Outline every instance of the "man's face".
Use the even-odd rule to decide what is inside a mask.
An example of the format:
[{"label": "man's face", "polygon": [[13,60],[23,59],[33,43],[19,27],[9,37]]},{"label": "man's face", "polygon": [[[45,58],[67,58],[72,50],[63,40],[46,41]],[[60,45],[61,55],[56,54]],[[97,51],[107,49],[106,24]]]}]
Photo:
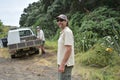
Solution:
[{"label": "man's face", "polygon": [[67,21],[63,19],[59,19],[61,18],[57,19],[57,23],[60,28],[64,29],[66,27],[67,23]]}]

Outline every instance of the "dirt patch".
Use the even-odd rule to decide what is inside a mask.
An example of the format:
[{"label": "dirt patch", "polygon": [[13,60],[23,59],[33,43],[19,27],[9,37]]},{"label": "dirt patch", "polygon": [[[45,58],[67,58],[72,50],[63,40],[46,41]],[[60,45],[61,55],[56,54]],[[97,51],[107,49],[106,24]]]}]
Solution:
[{"label": "dirt patch", "polygon": [[8,49],[6,48],[0,48],[0,57],[6,58],[10,58],[10,55],[8,53]]},{"label": "dirt patch", "polygon": [[[28,56],[21,58],[10,59],[8,54],[7,49],[3,49],[1,50],[0,48],[0,80],[57,80],[57,72],[56,57],[56,53],[47,53],[47,54],[42,56],[38,54],[39,55],[34,55]],[[80,80],[80,76],[79,76],[75,74],[75,75],[73,74],[72,80]]]}]

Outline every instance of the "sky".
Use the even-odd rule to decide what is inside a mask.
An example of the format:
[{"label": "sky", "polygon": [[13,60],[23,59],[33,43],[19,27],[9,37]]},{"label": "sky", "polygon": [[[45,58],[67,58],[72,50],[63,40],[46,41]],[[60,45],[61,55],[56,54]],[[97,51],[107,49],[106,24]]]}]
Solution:
[{"label": "sky", "polygon": [[27,8],[29,4],[34,3],[32,2],[36,2],[39,0],[0,0],[0,19],[1,21],[4,25],[17,26],[19,27],[19,22],[21,15],[23,12],[24,8]]}]

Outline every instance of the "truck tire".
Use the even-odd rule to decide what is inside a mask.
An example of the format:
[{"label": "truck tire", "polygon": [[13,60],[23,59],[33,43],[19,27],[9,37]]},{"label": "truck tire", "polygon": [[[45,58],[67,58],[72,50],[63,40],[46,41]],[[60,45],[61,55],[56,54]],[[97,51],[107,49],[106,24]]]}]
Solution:
[{"label": "truck tire", "polygon": [[11,58],[15,58],[16,56],[15,55],[11,55]]}]

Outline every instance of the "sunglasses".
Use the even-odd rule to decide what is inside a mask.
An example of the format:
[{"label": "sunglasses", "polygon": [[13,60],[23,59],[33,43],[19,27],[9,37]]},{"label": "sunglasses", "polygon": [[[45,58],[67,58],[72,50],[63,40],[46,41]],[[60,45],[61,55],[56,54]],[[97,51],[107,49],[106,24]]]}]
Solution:
[{"label": "sunglasses", "polygon": [[60,22],[66,21],[63,19],[57,19],[57,22],[61,21]]}]

